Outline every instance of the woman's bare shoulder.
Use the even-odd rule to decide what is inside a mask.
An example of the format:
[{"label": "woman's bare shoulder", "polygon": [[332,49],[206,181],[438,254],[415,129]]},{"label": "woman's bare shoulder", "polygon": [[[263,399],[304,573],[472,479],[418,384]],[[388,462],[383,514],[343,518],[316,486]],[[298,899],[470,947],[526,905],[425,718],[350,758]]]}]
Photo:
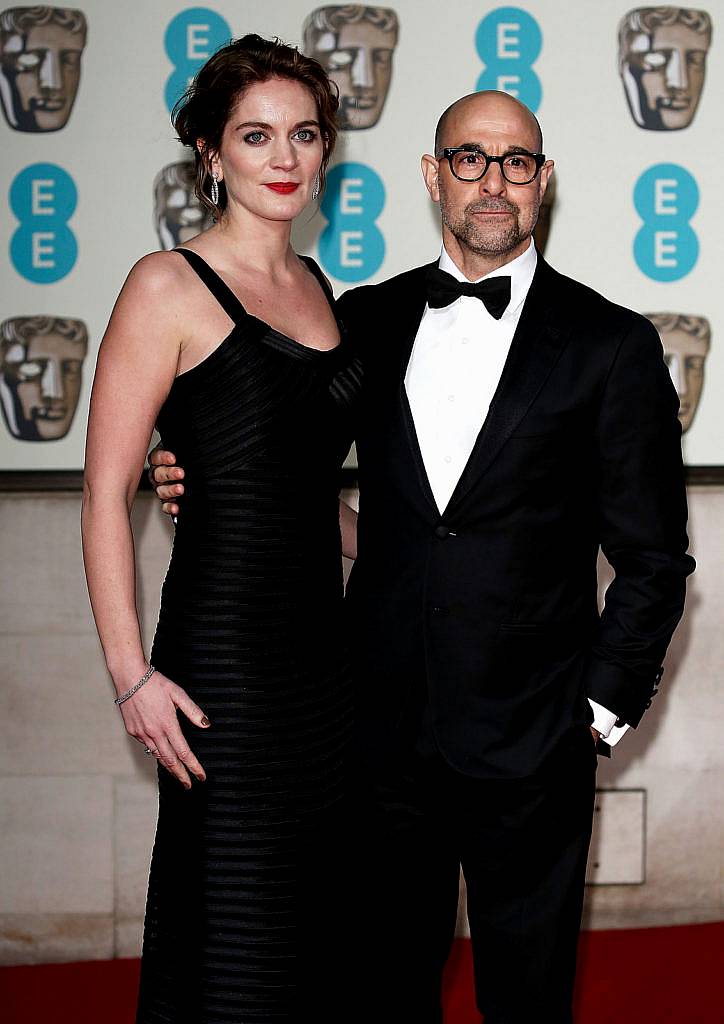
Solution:
[{"label": "woman's bare shoulder", "polygon": [[158,343],[165,338],[171,347],[178,348],[183,339],[183,325],[186,318],[190,281],[189,277],[190,269],[181,255],[172,251],[158,251],[143,256],[131,269],[116,300],[106,335],[112,338],[120,335],[125,339],[131,334],[145,335],[152,334]]},{"label": "woman's bare shoulder", "polygon": [[189,269],[184,259],[179,253],[172,251],[158,251],[147,254],[138,260],[129,273],[123,290],[130,290],[140,298],[163,297],[167,299],[175,296],[182,297],[187,293]]}]

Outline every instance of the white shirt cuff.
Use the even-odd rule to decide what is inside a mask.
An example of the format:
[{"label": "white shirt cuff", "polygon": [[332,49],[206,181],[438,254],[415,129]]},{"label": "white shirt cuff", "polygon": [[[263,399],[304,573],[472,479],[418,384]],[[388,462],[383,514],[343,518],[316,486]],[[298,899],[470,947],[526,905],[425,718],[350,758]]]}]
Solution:
[{"label": "white shirt cuff", "polygon": [[624,734],[629,728],[628,723],[621,726],[616,726],[617,715],[588,697],[594,715],[594,719],[590,726],[598,731],[603,739],[611,746],[615,746]]}]

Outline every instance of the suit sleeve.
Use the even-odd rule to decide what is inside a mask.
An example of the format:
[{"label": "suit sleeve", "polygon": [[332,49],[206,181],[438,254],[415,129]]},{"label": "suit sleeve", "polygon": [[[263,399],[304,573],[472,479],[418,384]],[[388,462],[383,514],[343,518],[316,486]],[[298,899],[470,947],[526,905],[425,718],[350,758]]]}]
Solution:
[{"label": "suit sleeve", "polygon": [[344,325],[349,339],[358,357],[362,348],[365,334],[365,312],[370,300],[365,301],[369,288],[363,286],[350,289],[343,293],[336,301],[336,313]]},{"label": "suit sleeve", "polygon": [[696,563],[687,553],[687,511],[682,460],[677,397],[664,361],[661,341],[654,327],[646,319],[640,317],[621,342],[605,383],[597,428],[599,538],[603,552],[616,574],[607,592],[605,606],[593,641],[586,673],[586,695],[618,715],[619,721],[636,726],[656,693],[663,670],[660,664],[683,610],[686,578],[693,570]]}]

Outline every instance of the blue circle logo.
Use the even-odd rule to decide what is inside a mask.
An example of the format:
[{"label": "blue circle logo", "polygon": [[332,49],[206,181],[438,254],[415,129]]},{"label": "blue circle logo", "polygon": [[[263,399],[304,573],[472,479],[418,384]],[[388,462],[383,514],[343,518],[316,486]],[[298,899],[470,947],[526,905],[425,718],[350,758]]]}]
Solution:
[{"label": "blue circle logo", "polygon": [[347,282],[359,282],[372,276],[382,264],[385,254],[385,240],[375,222],[382,212],[385,202],[385,191],[381,178],[369,165],[349,161],[335,166],[327,177],[327,186],[320,209],[329,222],[320,236],[318,249],[321,262],[327,272],[339,280]]},{"label": "blue circle logo", "polygon": [[485,66],[476,83],[476,91],[491,90],[504,91],[517,98],[535,112],[539,107],[542,97],[541,81],[532,66],[539,56],[542,48],[542,32],[536,20],[525,10],[515,7],[501,7],[491,12],[482,19],[476,31],[475,42],[477,53]]},{"label": "blue circle logo", "polygon": [[635,260],[640,270],[651,279],[662,282],[676,281],[687,275],[697,262],[699,251],[698,237],[688,222],[696,212],[699,202],[699,190],[693,175],[680,165],[666,163],[653,166],[641,175],[635,185],[633,197],[636,210],[644,223],[635,237],[633,249]]},{"label": "blue circle logo", "polygon": [[165,51],[174,68],[165,85],[165,102],[170,112],[188,87],[193,77],[214,52],[231,40],[232,34],[228,24],[224,18],[214,11],[206,8],[194,7],[183,11],[176,15],[168,25],[164,39]]},{"label": "blue circle logo", "polygon": [[11,210],[20,223],[10,241],[10,258],[17,272],[29,281],[39,284],[49,284],[63,279],[76,263],[78,251],[77,239],[67,223],[75,211],[77,203],[77,189],[71,176],[60,166],[47,163],[38,163],[27,167],[16,176],[10,188],[9,198]]}]

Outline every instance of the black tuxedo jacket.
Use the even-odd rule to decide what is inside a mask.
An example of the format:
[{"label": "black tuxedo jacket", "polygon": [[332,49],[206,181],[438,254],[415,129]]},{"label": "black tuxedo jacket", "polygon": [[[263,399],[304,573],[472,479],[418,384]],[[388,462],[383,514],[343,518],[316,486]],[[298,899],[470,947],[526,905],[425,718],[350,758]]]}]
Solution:
[{"label": "black tuxedo jacket", "polygon": [[[426,302],[424,266],[382,283],[348,291],[339,302],[339,314],[359,350],[365,382],[357,434],[360,492],[358,556],[347,588],[360,736],[366,755],[381,761],[398,751],[411,699],[425,691],[436,740],[444,756],[458,770],[477,777],[525,776],[537,769],[565,731],[591,721],[589,696],[635,727],[657,688],[662,658],[683,609],[686,577],[695,567],[687,553],[686,511],[676,394],[665,366],[660,339],[649,321],[552,270],[540,257],[498,388],[469,460],[446,509],[438,511],[427,480],[404,387],[405,371]],[[596,563],[599,545],[616,572],[601,617],[598,613]]]}]

